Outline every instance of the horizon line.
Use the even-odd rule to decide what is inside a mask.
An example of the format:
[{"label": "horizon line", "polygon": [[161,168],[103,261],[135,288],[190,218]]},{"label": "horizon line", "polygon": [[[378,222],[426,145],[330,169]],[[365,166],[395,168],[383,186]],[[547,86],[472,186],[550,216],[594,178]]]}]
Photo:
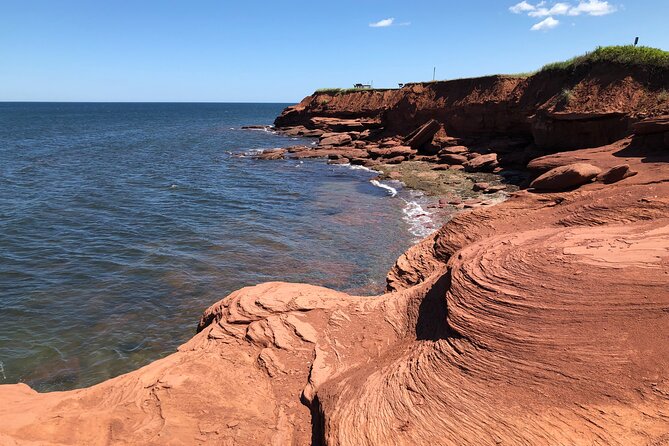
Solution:
[{"label": "horizon line", "polygon": [[300,101],[277,101],[279,102],[271,101],[266,102],[250,101],[155,101],[151,100],[147,101],[118,101],[96,100],[83,101],[71,100],[73,101],[65,100],[0,100],[0,104],[5,103],[83,103],[105,103],[128,104],[134,103],[139,104],[156,104],[160,103],[169,104],[276,104],[297,103]]}]

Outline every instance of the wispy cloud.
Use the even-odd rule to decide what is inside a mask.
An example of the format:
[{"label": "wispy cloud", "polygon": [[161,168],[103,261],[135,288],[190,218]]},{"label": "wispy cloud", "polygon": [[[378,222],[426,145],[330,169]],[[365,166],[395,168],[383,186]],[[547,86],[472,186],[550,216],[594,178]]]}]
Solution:
[{"label": "wispy cloud", "polygon": [[524,12],[533,11],[537,8],[526,1],[524,0],[519,3],[509,8],[510,11],[516,14],[520,14]]},{"label": "wispy cloud", "polygon": [[542,21],[535,24],[530,28],[533,31],[537,31],[548,30],[554,28],[558,26],[560,22],[552,17],[548,17]]},{"label": "wispy cloud", "polygon": [[574,16],[582,14],[587,14],[593,16],[600,16],[610,14],[616,11],[618,9],[607,1],[594,0],[590,0],[585,2],[580,2],[576,7],[569,9],[569,15]]},{"label": "wispy cloud", "polygon": [[528,12],[528,16],[533,17],[545,17],[555,15],[563,15],[568,13],[572,7],[566,3],[557,3],[550,8],[542,7],[538,7]]},{"label": "wispy cloud", "polygon": [[524,0],[510,7],[509,11],[515,14],[526,14],[530,17],[537,18],[546,18],[543,20],[533,25],[530,29],[534,31],[539,30],[546,30],[554,28],[561,22],[553,17],[562,15],[573,16],[585,15],[594,16],[602,16],[616,12],[617,8],[608,1],[602,0],[581,0],[577,3],[561,2],[556,2],[549,6],[547,0],[534,4]]},{"label": "wispy cloud", "polygon": [[385,19],[380,20],[377,22],[371,23],[370,22],[369,27],[377,28],[382,27],[388,27],[392,26],[395,20],[394,18],[387,18]]},{"label": "wispy cloud", "polygon": [[407,26],[411,25],[411,22],[399,22],[399,23],[395,21],[395,18],[386,18],[388,19],[383,19],[377,22],[371,23],[370,22],[369,27],[377,28],[395,26]]}]

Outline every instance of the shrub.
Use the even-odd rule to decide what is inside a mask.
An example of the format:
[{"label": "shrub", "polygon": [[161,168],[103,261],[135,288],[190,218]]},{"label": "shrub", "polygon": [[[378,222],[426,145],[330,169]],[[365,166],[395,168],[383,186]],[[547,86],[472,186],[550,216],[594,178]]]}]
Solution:
[{"label": "shrub", "polygon": [[573,100],[574,96],[572,89],[564,88],[561,92],[560,96],[561,100],[565,102],[568,105]]}]

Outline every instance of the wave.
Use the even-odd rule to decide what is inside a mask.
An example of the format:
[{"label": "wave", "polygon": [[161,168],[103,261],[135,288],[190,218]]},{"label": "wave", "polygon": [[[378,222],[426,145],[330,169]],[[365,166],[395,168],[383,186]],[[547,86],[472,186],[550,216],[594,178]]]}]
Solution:
[{"label": "wave", "polygon": [[405,205],[403,209],[404,216],[403,218],[409,226],[409,232],[419,239],[423,238],[430,234],[434,231],[434,221],[431,214],[423,208],[418,201],[404,199]]},{"label": "wave", "polygon": [[395,188],[386,184],[380,182],[380,181],[376,180],[372,179],[374,180],[370,180],[370,183],[377,187],[385,189],[390,193],[392,197],[396,196],[398,192]]},{"label": "wave", "polygon": [[[241,130],[252,131],[261,131],[273,134],[276,134],[277,132],[275,129],[274,125],[261,126],[257,125],[252,125],[250,126],[243,126],[242,125]],[[232,131],[235,128],[231,128]]]}]

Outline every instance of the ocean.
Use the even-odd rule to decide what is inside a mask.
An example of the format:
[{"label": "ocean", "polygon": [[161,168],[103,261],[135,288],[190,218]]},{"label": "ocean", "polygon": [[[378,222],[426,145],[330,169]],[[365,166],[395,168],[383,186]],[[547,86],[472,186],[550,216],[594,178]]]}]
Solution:
[{"label": "ocean", "polygon": [[240,129],[243,125],[270,124],[287,104],[49,103],[0,103],[0,383],[24,382],[41,391],[63,390],[91,385],[139,367],[168,354],[192,336],[202,310],[238,288],[267,281],[305,282],[363,295],[377,294],[385,288],[385,274],[399,255],[419,237],[428,233],[417,195],[394,184],[374,182],[375,172],[313,160],[262,161],[247,156],[260,149],[312,143],[264,131]]}]

